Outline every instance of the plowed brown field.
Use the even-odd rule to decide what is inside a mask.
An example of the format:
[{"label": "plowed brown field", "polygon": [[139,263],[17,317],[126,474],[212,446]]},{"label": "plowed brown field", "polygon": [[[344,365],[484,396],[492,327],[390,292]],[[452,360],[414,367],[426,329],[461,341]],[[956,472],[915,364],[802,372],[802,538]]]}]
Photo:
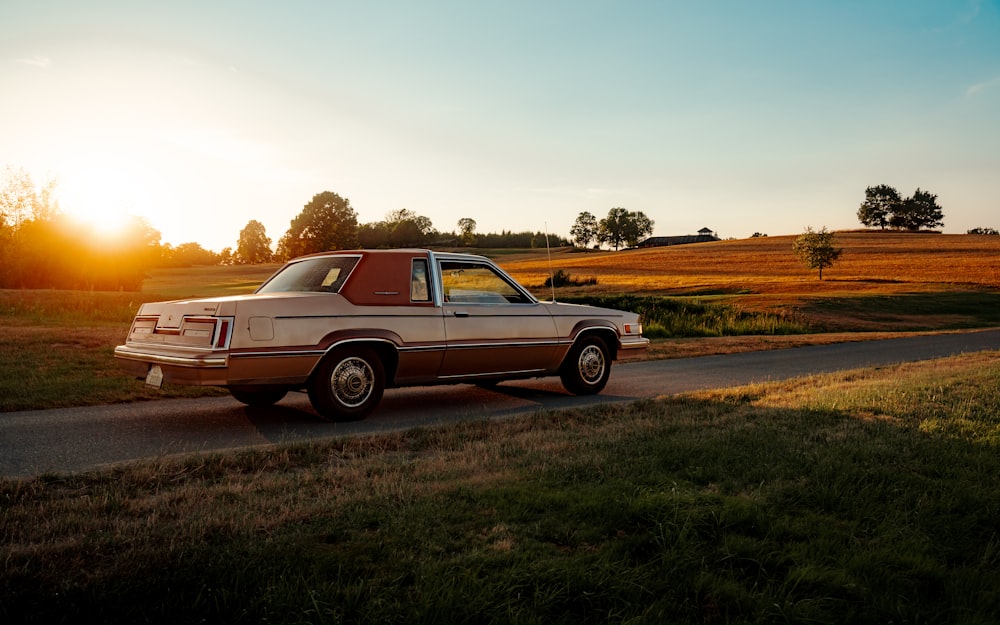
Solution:
[{"label": "plowed brown field", "polygon": [[[807,268],[791,250],[795,235],[767,237],[615,252],[559,252],[552,255],[551,268],[561,269],[577,279],[597,278],[598,286],[574,288],[573,293],[602,292],[625,292],[659,294],[742,294],[741,301],[747,301],[755,295],[788,297],[859,294],[881,294],[990,289],[1000,288],[1000,237],[996,236],[866,232],[836,232],[835,246],[843,249],[842,257],[818,279],[818,272]],[[524,284],[540,286],[549,274],[549,263],[543,255],[531,258],[502,260],[505,269]]]}]

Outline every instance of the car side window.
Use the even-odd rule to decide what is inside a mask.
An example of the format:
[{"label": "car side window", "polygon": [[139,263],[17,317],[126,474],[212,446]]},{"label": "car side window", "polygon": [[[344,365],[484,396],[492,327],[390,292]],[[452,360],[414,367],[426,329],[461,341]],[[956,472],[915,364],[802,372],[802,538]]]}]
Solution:
[{"label": "car side window", "polygon": [[414,302],[426,302],[430,301],[429,279],[428,270],[428,264],[426,259],[413,259],[411,273],[411,286],[410,299]]},{"label": "car side window", "polygon": [[523,294],[489,266],[477,263],[450,261],[442,261],[440,265],[445,301],[469,304],[488,304],[531,303]]}]

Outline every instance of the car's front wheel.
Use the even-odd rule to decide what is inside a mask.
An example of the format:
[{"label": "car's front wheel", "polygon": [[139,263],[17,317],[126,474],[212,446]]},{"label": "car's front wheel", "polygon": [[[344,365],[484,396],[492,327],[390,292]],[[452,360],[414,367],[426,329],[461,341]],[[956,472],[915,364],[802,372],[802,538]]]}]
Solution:
[{"label": "car's front wheel", "polygon": [[385,375],[382,363],[377,354],[370,348],[356,347],[335,350],[325,357],[309,383],[308,394],[313,407],[323,416],[336,421],[352,421],[362,419],[373,411],[382,398],[385,386]]},{"label": "car's front wheel", "polygon": [[228,390],[233,397],[242,403],[254,407],[264,407],[273,405],[285,397],[287,393],[287,389],[281,388],[255,387],[230,387]]},{"label": "car's front wheel", "polygon": [[570,392],[577,395],[586,395],[599,393],[606,385],[610,375],[611,365],[611,354],[606,344],[599,336],[591,335],[578,340],[569,351],[560,371],[560,376],[563,386]]}]

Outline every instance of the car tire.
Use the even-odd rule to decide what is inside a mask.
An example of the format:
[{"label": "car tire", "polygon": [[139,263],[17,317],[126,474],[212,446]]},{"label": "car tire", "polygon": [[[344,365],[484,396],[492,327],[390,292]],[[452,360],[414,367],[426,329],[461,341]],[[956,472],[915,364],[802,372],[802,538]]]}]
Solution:
[{"label": "car tire", "polygon": [[563,386],[570,392],[576,395],[587,395],[599,393],[606,385],[610,375],[611,365],[611,355],[606,343],[599,336],[589,335],[578,340],[570,349],[560,369],[560,376]]},{"label": "car tire", "polygon": [[313,406],[321,415],[335,421],[353,421],[362,419],[372,412],[381,400],[385,387],[385,376],[383,364],[375,352],[371,348],[356,347],[335,350],[325,357],[314,374],[308,386],[308,395]]},{"label": "car tire", "polygon": [[230,393],[235,399],[248,406],[257,407],[264,407],[273,405],[285,397],[288,389],[278,388],[243,387],[237,388],[232,387],[228,389]]}]

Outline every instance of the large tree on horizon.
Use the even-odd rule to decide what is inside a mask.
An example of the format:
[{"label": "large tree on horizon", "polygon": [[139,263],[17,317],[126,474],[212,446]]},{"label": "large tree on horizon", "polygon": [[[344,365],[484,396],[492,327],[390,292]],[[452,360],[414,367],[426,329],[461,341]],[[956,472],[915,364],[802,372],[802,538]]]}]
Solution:
[{"label": "large tree on horizon", "polygon": [[857,215],[860,223],[868,227],[877,227],[883,230],[890,225],[890,219],[901,201],[901,197],[898,191],[889,185],[883,184],[866,188],[864,202],[860,205]]},{"label": "large tree on horizon", "polygon": [[312,253],[358,247],[358,232],[357,215],[347,199],[333,192],[325,191],[316,195],[290,223],[290,228],[279,241],[277,255],[284,260]]},{"label": "large tree on horizon", "polygon": [[913,231],[943,227],[943,210],[937,203],[937,195],[918,188],[911,197],[903,198],[896,189],[888,185],[883,184],[866,188],[866,196],[857,213],[859,221],[867,227],[877,227],[881,229],[888,227]]},{"label": "large tree on horizon", "polygon": [[588,211],[585,211],[580,213],[570,230],[570,234],[574,242],[581,247],[586,247],[598,237],[598,221],[594,215]]},{"label": "large tree on horizon", "polygon": [[890,219],[890,224],[894,227],[914,231],[943,227],[943,213],[941,208],[937,203],[937,195],[917,188],[912,196],[903,200],[899,208]]},{"label": "large tree on horizon", "polygon": [[266,234],[266,229],[262,223],[256,220],[250,220],[240,233],[235,256],[235,262],[239,264],[258,264],[272,262],[274,254],[271,249],[271,240]]},{"label": "large tree on horizon", "polygon": [[465,217],[459,219],[457,223],[461,239],[464,245],[471,246],[475,244],[476,240],[475,232],[477,227],[477,221],[471,218]]},{"label": "large tree on horizon", "polygon": [[601,242],[612,246],[616,251],[623,245],[630,247],[635,246],[643,237],[653,233],[653,221],[640,211],[629,211],[621,206],[610,209],[607,217],[600,220],[598,226],[597,239]]}]

